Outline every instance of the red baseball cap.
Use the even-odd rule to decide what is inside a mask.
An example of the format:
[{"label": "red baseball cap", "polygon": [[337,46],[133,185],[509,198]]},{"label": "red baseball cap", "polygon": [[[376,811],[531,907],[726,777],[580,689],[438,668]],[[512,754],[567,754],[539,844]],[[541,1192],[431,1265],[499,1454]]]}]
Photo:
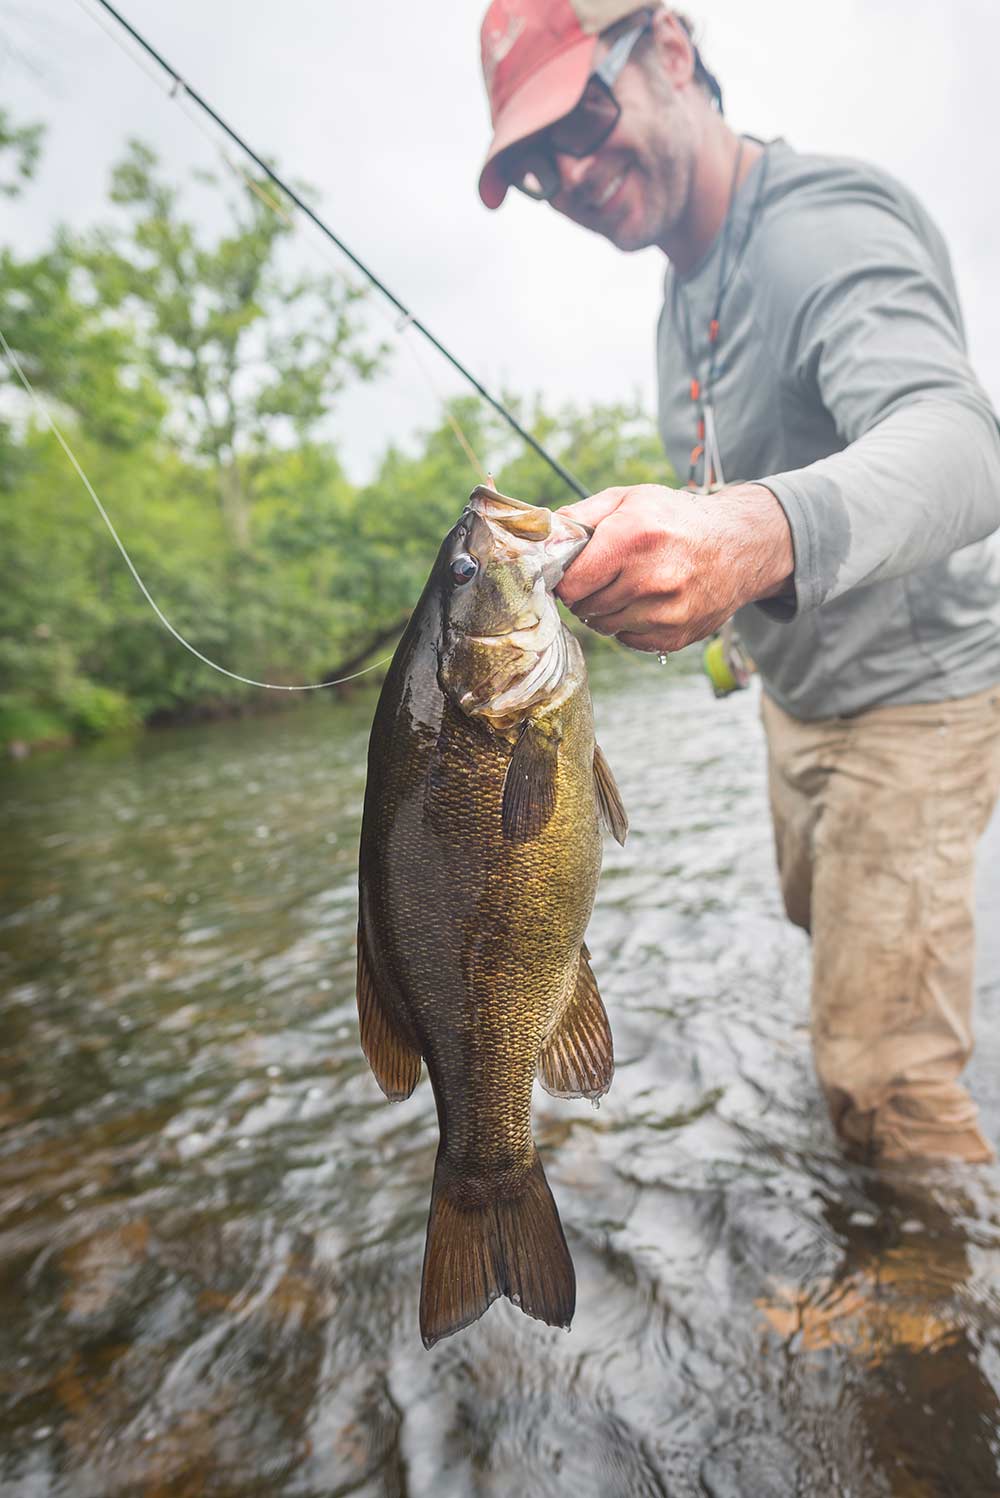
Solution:
[{"label": "red baseball cap", "polygon": [[479,180],[479,195],[488,208],[495,209],[503,202],[508,187],[496,159],[509,147],[554,123],[568,113],[581,99],[591,69],[599,35],[622,18],[642,8],[641,0],[532,0],[493,0],[484,19],[481,32],[482,63],[494,133]]}]

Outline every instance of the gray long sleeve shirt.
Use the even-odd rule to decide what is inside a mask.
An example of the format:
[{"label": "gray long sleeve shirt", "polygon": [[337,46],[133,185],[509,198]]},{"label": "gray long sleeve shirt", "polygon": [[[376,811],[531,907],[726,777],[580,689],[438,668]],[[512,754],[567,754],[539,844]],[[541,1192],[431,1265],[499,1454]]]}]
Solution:
[{"label": "gray long sleeve shirt", "polygon": [[[790,524],[794,549],[795,600],[776,600],[740,610],[737,624],[772,697],[802,720],[849,715],[877,705],[935,701],[969,695],[1000,681],[1000,537],[1000,440],[997,419],[969,364],[957,293],[943,237],[914,196],[885,173],[855,161],[799,154],[779,140],[757,161],[733,201],[727,257],[733,274],[722,305],[712,401],[726,482],[762,481],[777,495]],[[660,429],[666,452],[684,482],[698,418],[689,389],[693,373],[704,378],[724,247],[722,235],[683,281],[668,269],[658,335]],[[686,304],[696,370],[691,370],[682,323]]]}]

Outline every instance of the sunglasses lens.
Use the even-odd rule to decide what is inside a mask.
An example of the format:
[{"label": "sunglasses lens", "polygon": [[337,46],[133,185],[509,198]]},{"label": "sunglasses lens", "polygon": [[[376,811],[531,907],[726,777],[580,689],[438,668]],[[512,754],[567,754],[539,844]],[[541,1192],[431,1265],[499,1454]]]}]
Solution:
[{"label": "sunglasses lens", "polygon": [[547,195],[544,185],[540,177],[534,171],[526,170],[515,185],[527,195],[537,199],[544,199]]},{"label": "sunglasses lens", "polygon": [[511,158],[506,165],[505,172],[508,182],[530,197],[542,200],[549,198],[558,190],[559,182],[558,173],[553,162],[544,154],[536,150],[521,153]]},{"label": "sunglasses lens", "polygon": [[591,154],[609,136],[617,121],[620,112],[618,104],[609,88],[599,79],[592,76],[579,102],[571,112],[549,129],[549,138],[555,151],[578,157]]},{"label": "sunglasses lens", "polygon": [[532,198],[543,200],[553,198],[560,188],[559,170],[550,152],[582,158],[595,152],[612,133],[620,113],[620,108],[609,87],[600,79],[592,76],[580,100],[573,110],[542,133],[531,146],[511,151],[503,165],[507,182]]}]

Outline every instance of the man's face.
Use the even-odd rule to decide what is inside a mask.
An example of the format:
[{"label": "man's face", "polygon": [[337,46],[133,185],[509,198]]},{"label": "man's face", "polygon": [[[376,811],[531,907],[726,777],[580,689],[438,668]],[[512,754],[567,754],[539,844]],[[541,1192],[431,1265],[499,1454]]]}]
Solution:
[{"label": "man's face", "polygon": [[555,209],[580,225],[602,235],[622,250],[632,251],[654,244],[664,248],[685,217],[690,193],[695,134],[686,96],[674,89],[655,55],[630,60],[613,87],[622,112],[611,135],[593,155],[581,159],[559,154],[555,158],[560,174],[560,189],[550,201]]}]

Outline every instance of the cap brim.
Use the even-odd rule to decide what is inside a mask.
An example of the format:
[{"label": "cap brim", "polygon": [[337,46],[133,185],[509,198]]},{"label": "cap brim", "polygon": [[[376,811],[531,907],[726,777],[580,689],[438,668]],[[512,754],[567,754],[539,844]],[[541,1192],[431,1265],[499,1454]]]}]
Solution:
[{"label": "cap brim", "polygon": [[582,95],[587,82],[598,37],[588,35],[579,40],[528,78],[507,103],[495,122],[494,133],[478,184],[480,198],[489,209],[497,209],[503,201],[509,185],[499,168],[498,158],[512,146],[554,123],[573,108]]}]

